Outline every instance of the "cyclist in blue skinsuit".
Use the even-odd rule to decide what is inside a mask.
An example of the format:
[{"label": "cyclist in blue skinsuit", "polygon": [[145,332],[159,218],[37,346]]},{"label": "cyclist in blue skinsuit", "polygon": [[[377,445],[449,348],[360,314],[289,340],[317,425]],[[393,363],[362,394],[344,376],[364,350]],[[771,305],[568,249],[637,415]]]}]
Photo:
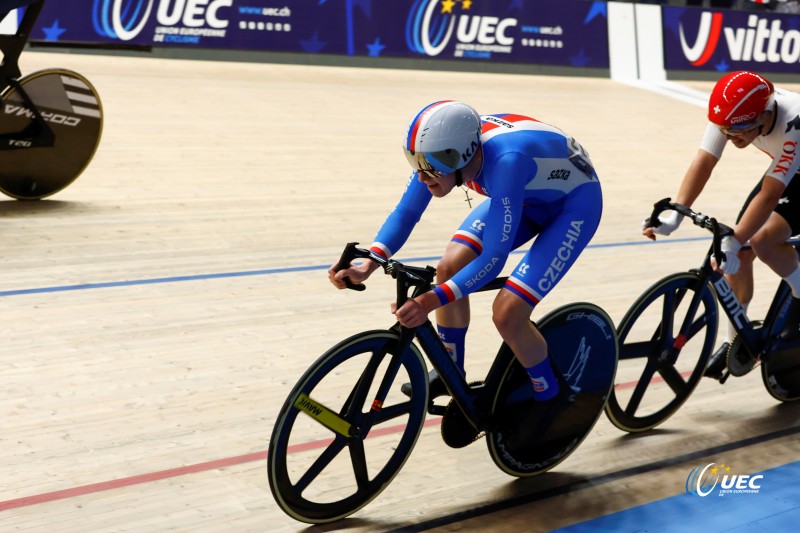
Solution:
[{"label": "cyclist in blue skinsuit", "polygon": [[[399,322],[410,328],[424,323],[429,313],[435,310],[438,331],[451,356],[464,370],[464,341],[470,317],[468,295],[499,275],[511,251],[536,238],[493,302],[493,320],[499,333],[531,376],[536,401],[562,403],[568,388],[550,363],[545,340],[529,319],[534,308],[561,280],[593,236],[601,219],[602,195],[599,180],[587,153],[574,139],[557,128],[526,116],[512,114],[480,115],[470,106],[456,101],[439,101],[424,107],[409,123],[404,142],[405,154],[414,171],[400,201],[380,229],[371,250],[376,255],[389,259],[405,242],[432,198],[444,196],[461,183],[489,199],[474,208],[454,235],[437,266],[437,288],[410,300],[394,311]],[[365,280],[379,265],[368,260],[337,272],[332,266],[328,275],[335,287],[345,288],[344,277],[356,283]],[[431,376],[431,397],[447,393],[435,371]]]}]

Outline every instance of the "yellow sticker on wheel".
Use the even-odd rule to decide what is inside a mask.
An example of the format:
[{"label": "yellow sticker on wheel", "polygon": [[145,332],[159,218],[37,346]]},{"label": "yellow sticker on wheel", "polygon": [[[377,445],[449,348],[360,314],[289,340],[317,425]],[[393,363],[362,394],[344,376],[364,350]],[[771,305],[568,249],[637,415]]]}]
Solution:
[{"label": "yellow sticker on wheel", "polygon": [[323,405],[313,400],[304,393],[301,393],[293,404],[297,409],[304,412],[313,418],[319,423],[337,433],[347,437],[351,436],[351,424],[344,420],[337,414]]}]

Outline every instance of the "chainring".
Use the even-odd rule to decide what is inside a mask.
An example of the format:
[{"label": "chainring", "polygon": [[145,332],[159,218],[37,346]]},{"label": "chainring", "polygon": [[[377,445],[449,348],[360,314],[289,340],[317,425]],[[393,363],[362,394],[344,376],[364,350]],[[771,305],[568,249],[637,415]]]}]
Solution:
[{"label": "chainring", "polygon": [[[754,369],[758,365],[760,361],[748,353],[741,335],[737,333],[730,345],[727,354],[727,364],[728,370],[732,376],[741,377],[745,375]],[[761,327],[763,321],[752,321],[753,328]]]},{"label": "chainring", "polygon": [[[466,447],[484,436],[485,432],[477,430],[467,419],[456,403],[451,399],[445,409],[441,424],[441,433],[443,441],[450,447],[455,449]],[[481,380],[469,384],[471,387],[482,384]]]}]

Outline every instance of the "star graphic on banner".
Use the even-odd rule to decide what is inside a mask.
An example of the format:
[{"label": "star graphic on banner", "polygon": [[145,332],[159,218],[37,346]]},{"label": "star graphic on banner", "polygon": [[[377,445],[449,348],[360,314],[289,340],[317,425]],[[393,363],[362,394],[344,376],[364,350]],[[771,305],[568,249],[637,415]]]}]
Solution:
[{"label": "star graphic on banner", "polygon": [[594,2],[591,7],[584,21],[584,25],[588,24],[591,21],[598,16],[602,16],[607,18],[607,4],[604,2]]},{"label": "star graphic on banner", "polygon": [[58,41],[60,36],[67,30],[64,28],[59,27],[59,21],[57,18],[52,25],[48,28],[42,28],[45,34],[45,41]]},{"label": "star graphic on banner", "polygon": [[584,49],[581,49],[578,54],[570,57],[570,60],[573,66],[580,67],[586,66],[590,62],[590,57],[586,55]]},{"label": "star graphic on banner", "polygon": [[303,50],[310,53],[314,53],[318,52],[324,48],[327,44],[326,42],[320,41],[318,36],[318,32],[315,31],[312,37],[308,40],[301,40],[300,42]]},{"label": "star graphic on banner", "polygon": [[376,57],[380,55],[381,51],[387,46],[380,43],[380,37],[377,37],[373,43],[366,45],[369,51],[368,56]]},{"label": "star graphic on banner", "polygon": [[442,0],[442,7],[441,12],[442,14],[449,13],[453,14],[452,13],[453,8],[455,4],[455,0]]},{"label": "star graphic on banner", "polygon": [[471,8],[472,0],[463,0],[462,3],[462,9],[464,10],[468,10]]},{"label": "star graphic on banner", "polygon": [[720,61],[715,67],[715,69],[720,72],[725,72],[729,70],[729,66],[725,60]]}]

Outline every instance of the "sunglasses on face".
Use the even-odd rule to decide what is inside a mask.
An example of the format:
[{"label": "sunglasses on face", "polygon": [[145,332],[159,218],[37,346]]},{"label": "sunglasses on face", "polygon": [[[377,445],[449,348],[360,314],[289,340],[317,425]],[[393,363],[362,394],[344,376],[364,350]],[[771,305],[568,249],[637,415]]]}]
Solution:
[{"label": "sunglasses on face", "polygon": [[[439,178],[454,171],[457,167],[459,156],[455,150],[447,150],[439,152],[425,153],[405,149],[404,152],[407,159],[412,168],[419,172],[422,172],[432,178]],[[436,162],[439,168],[444,170],[437,170],[432,161]]]},{"label": "sunglasses on face", "polygon": [[735,137],[742,136],[747,134],[761,127],[757,121],[753,121],[746,124],[740,125],[727,127],[723,126],[718,126],[719,130],[724,134],[728,136]]}]

